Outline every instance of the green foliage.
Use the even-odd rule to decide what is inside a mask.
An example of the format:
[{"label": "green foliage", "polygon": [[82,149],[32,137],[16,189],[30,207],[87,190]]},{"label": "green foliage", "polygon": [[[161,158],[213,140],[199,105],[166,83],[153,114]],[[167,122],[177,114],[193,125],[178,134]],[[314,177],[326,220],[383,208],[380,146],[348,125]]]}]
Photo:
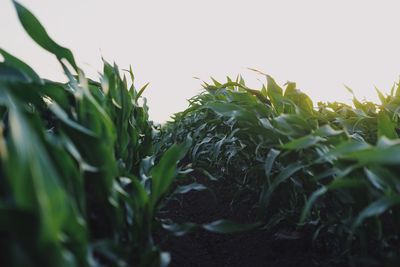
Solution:
[{"label": "green foliage", "polygon": [[[177,114],[163,128],[160,146],[183,140],[188,133],[193,139],[193,144],[188,154],[188,161],[192,162],[194,168],[222,182],[233,181],[239,192],[248,192],[260,196],[254,205],[259,211],[259,219],[265,220],[267,230],[288,226],[288,227],[313,229],[315,243],[327,242],[329,247],[342,247],[341,252],[360,257],[375,257],[387,259],[400,255],[397,242],[400,236],[399,221],[399,208],[400,187],[398,174],[400,160],[398,111],[400,106],[399,89],[386,96],[379,92],[382,104],[378,105],[370,102],[361,102],[354,98],[354,107],[340,103],[319,103],[315,109],[309,97],[297,89],[295,83],[287,83],[284,90],[267,74],[267,85],[258,90],[247,88],[240,77],[234,82],[229,78],[226,84],[215,81],[213,85],[204,84],[206,91],[191,99],[189,109]],[[374,255],[365,253],[365,247],[370,248],[378,246]],[[368,242],[362,237],[368,236]]]},{"label": "green foliage", "polygon": [[[213,84],[204,83],[205,91],[189,100],[190,106],[158,130],[149,119],[148,108],[142,95],[148,85],[136,90],[132,69],[122,76],[118,67],[105,61],[99,82],[88,79],[76,63],[72,52],[53,41],[33,14],[17,2],[13,1],[19,18],[25,30],[34,41],[58,59],[68,80],[65,84],[43,79],[28,65],[0,48],[0,82],[0,266],[167,266],[170,259],[168,253],[162,252],[153,239],[153,232],[161,228],[177,236],[199,229],[220,233],[233,233],[261,227],[271,231],[285,227],[310,230],[315,246],[327,246],[334,255],[347,256],[351,259],[376,259],[389,265],[400,260],[400,183],[399,179],[400,147],[399,133],[400,85],[394,86],[388,96],[377,90],[381,104],[360,101],[354,96],[352,106],[341,103],[318,103],[316,107],[308,96],[296,88],[296,83],[288,82],[281,88],[271,76],[264,74],[267,82],[260,90],[248,88],[241,76],[223,83],[213,80]],[[194,169],[213,181],[226,182],[238,192],[232,202],[241,202],[243,195],[252,195],[257,213],[256,222],[244,225],[222,220],[200,225],[189,223],[176,224],[167,218],[160,218],[158,212],[169,197],[208,189],[198,182],[174,184],[175,179],[189,173]]]},{"label": "green foliage", "polygon": [[[159,224],[156,214],[162,201],[178,172],[176,164],[186,153],[188,143],[173,146],[163,155],[158,163],[153,161],[143,169],[146,159],[154,154],[153,143],[154,127],[148,117],[148,110],[145,100],[141,96],[146,86],[139,90],[134,87],[134,75],[130,69],[131,86],[126,77],[121,75],[117,66],[104,62],[104,69],[99,82],[87,79],[76,64],[72,53],[52,40],[39,22],[28,10],[18,3],[14,2],[20,21],[33,40],[46,50],[55,55],[62,65],[69,82],[64,84],[42,79],[27,64],[1,49],[0,53],[4,60],[0,64],[0,237],[0,265],[7,266],[166,266],[170,256],[161,252],[153,241],[152,234]],[[71,71],[67,62],[73,67]]]}]

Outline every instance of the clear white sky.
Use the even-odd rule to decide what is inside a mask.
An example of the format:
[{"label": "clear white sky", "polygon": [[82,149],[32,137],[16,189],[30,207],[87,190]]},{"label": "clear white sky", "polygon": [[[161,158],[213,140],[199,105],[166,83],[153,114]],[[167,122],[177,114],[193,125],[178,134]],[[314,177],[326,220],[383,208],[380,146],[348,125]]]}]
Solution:
[{"label": "clear white sky", "polygon": [[[311,95],[314,100],[331,100],[348,101],[351,97],[343,85],[351,86],[359,98],[376,99],[374,85],[387,92],[400,75],[400,42],[399,1],[341,0],[328,1],[320,0],[270,0],[225,0],[161,0],[157,1],[145,0],[21,0],[42,22],[53,39],[72,50],[77,60],[89,76],[96,77],[96,71],[101,69],[101,54],[109,61],[115,60],[120,67],[126,68],[132,63],[139,86],[148,81],[152,83],[145,94],[148,99],[151,115],[155,121],[163,122],[173,113],[183,110],[187,105],[186,100],[201,90],[201,82],[192,77],[197,76],[206,81],[210,75],[221,80],[227,75],[242,74],[248,81],[249,85],[258,86],[262,78],[247,70],[248,67],[256,68],[273,76],[281,85],[288,80],[297,82],[299,88]],[[20,26],[10,0],[0,0],[0,47],[23,59],[45,78],[62,79],[62,72],[55,59],[32,42]]]}]

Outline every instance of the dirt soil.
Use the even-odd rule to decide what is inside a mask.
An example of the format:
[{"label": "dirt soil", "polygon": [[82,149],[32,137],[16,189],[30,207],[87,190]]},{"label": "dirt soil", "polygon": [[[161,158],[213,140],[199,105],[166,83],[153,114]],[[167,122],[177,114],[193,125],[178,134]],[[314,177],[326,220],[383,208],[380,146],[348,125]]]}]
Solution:
[{"label": "dirt soil", "polygon": [[[265,266],[278,267],[289,267],[294,266],[298,267],[329,266],[334,266],[320,263],[324,255],[314,255],[309,235],[284,230],[273,233],[260,229],[243,233],[229,234],[218,234],[205,231],[199,231],[179,237],[164,238],[166,233],[161,233],[157,238],[162,249],[171,253],[172,260],[171,267],[188,267],[195,266],[220,267],[227,266],[234,267],[238,266],[257,267]],[[228,219],[238,222],[254,222],[254,213],[251,209],[251,205],[245,203],[237,206],[232,211],[231,204],[234,194],[234,187],[228,186],[224,183],[214,182],[199,178],[200,182],[204,183],[214,191],[216,198],[209,191],[194,191],[181,196],[178,200],[170,201],[164,210],[164,216],[178,223],[188,222],[207,223],[221,219]]]}]

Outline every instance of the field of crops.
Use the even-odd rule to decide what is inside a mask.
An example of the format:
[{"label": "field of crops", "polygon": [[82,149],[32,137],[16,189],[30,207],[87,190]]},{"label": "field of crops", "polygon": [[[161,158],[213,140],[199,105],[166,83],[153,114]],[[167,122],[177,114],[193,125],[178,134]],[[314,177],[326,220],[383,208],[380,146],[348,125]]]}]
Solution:
[{"label": "field of crops", "polygon": [[35,16],[20,4],[14,3],[18,16],[28,35],[40,46],[57,57],[69,82],[63,83],[42,79],[30,66],[0,48],[0,266],[119,266],[400,266],[400,85],[395,83],[389,95],[378,92],[380,104],[353,99],[353,106],[337,102],[315,103],[290,81],[281,87],[268,75],[260,73],[267,81],[261,89],[248,88],[241,76],[221,82],[204,83],[203,92],[189,100],[190,106],[163,125],[156,125],[149,119],[147,102],[142,95],[146,88],[135,88],[133,70],[122,70],[106,61],[98,82],[88,79],[76,63],[72,52],[53,41]]}]

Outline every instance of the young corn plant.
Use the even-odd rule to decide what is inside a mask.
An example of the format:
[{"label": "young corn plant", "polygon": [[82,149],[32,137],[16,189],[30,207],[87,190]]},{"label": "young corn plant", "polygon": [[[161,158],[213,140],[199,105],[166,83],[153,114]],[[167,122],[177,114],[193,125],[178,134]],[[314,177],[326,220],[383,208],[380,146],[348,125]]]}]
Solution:
[{"label": "young corn plant", "polygon": [[193,162],[193,167],[211,178],[225,183],[229,181],[237,188],[238,196],[245,194],[255,194],[260,197],[252,203],[258,210],[258,219],[264,219],[266,229],[274,230],[284,227],[312,229],[312,235],[317,247],[326,246],[332,255],[347,256],[350,261],[379,262],[391,265],[399,262],[398,242],[400,233],[398,228],[400,199],[398,169],[400,151],[398,115],[400,86],[394,87],[388,97],[378,91],[382,104],[378,105],[370,102],[361,102],[354,97],[354,107],[340,103],[319,103],[316,108],[309,97],[297,89],[295,83],[288,82],[283,90],[270,76],[266,75],[267,85],[258,90],[248,88],[240,76],[234,82],[229,77],[225,84],[214,80],[212,85],[204,84],[206,91],[192,98],[188,109],[175,115],[172,121],[163,126],[161,144],[166,145],[183,139],[189,132],[194,139],[187,160]]},{"label": "young corn plant", "polygon": [[129,71],[132,82],[129,87],[125,76],[121,77],[117,66],[104,62],[104,70],[99,83],[88,79],[77,65],[71,51],[59,45],[50,38],[42,25],[25,7],[14,1],[18,16],[25,30],[38,45],[56,56],[63,68],[68,80],[65,84],[42,79],[30,66],[1,49],[0,54],[4,60],[0,64],[0,228],[0,265],[8,266],[166,266],[169,260],[168,255],[160,251],[152,239],[152,234],[159,224],[156,217],[158,209],[178,172],[176,164],[185,154],[187,143],[172,146],[160,157],[159,161],[150,163],[144,173],[140,172],[143,161],[154,153],[152,142],[153,138],[153,126],[148,117],[148,109],[145,102],[141,102],[141,96],[146,86],[139,90],[134,87],[133,72]]}]

